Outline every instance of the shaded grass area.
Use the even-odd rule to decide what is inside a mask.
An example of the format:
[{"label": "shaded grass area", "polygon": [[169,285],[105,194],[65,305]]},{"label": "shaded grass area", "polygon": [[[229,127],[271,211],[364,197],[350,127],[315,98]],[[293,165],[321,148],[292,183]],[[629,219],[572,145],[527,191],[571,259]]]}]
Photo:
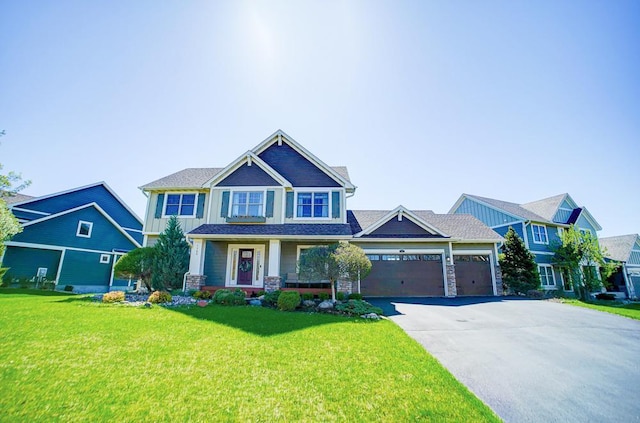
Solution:
[{"label": "shaded grass area", "polygon": [[390,321],[372,322],[329,315],[280,312],[263,308],[214,306],[173,310],[155,307],[149,309],[97,304],[76,296],[37,296],[6,292],[0,296],[0,387],[0,415],[3,421],[285,421],[498,421],[493,412],[457,381],[415,342]]},{"label": "shaded grass area", "polygon": [[626,304],[613,301],[600,301],[586,302],[574,299],[565,299],[561,302],[581,307],[593,309],[618,315],[638,320],[640,320],[640,303],[630,303]]}]

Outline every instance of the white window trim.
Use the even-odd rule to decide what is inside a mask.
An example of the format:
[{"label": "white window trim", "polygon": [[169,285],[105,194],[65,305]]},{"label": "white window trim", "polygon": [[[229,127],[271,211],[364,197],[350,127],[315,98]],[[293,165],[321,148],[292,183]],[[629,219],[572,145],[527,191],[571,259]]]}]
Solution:
[{"label": "white window trim", "polygon": [[[193,218],[197,215],[198,199],[201,193],[193,191],[191,192],[165,192],[164,200],[163,204],[162,213],[162,218],[169,218],[173,216],[177,218]],[[182,199],[183,195],[191,195],[191,194],[195,195],[194,203],[194,207],[193,214],[189,215],[183,215],[179,214],[182,203]],[[174,215],[166,215],[166,208],[169,195],[180,195],[180,202],[178,206],[178,214]]]},{"label": "white window trim", "polygon": [[100,263],[103,264],[109,264],[110,262],[110,255],[108,254],[101,254],[100,257]]},{"label": "white window trim", "polygon": [[266,217],[266,203],[267,191],[261,187],[259,188],[243,187],[243,189],[239,190],[238,189],[230,191],[230,195],[227,213],[227,216],[232,217],[233,205],[233,199],[235,193],[241,193],[262,192],[262,208],[261,215],[256,217]]},{"label": "white window trim", "polygon": [[564,278],[563,270],[562,268],[558,268],[558,273],[560,276],[560,285],[565,292],[574,292],[573,283],[569,283],[569,285],[570,289],[565,289],[565,282],[566,282]]},{"label": "white window trim", "polygon": [[[540,274],[540,277],[541,287],[545,289],[550,290],[557,289],[557,285],[555,277],[555,273],[552,265],[548,264],[538,264],[538,270]],[[543,282],[542,274],[539,269],[543,267],[548,268],[551,270],[551,278],[553,282],[553,285],[545,285]]]},{"label": "white window trim", "polygon": [[[311,188],[307,189],[303,188],[298,189],[294,190],[294,220],[308,220],[319,221],[323,220],[327,221],[332,220],[332,212],[333,208],[332,203],[333,196],[332,194],[332,190],[324,188]],[[298,193],[328,193],[328,210],[327,217],[298,217]],[[312,211],[313,209],[313,199],[312,201]]]},{"label": "white window trim", "polygon": [[[227,268],[225,280],[225,286],[228,287],[251,288],[260,288],[264,287],[264,279],[265,263],[269,263],[265,253],[267,247],[263,244],[228,244],[227,263]],[[237,284],[237,272],[233,269],[234,258],[234,254],[236,254],[236,261],[238,258],[239,249],[254,249],[254,267],[256,264],[256,259],[259,259],[258,267],[258,272],[253,271],[252,278],[252,285],[250,286]],[[235,273],[235,278],[232,278]]]},{"label": "white window trim", "polygon": [[[533,242],[535,244],[547,245],[549,243],[549,239],[547,229],[545,225],[533,224],[532,222],[531,226]],[[546,241],[547,242],[537,241],[536,238],[534,228],[535,227],[543,228]]]},{"label": "white window trim", "polygon": [[[77,237],[90,238],[92,233],[93,222],[86,221],[80,220],[78,223],[76,234]],[[80,231],[83,224],[88,224],[89,228],[88,234],[81,234]]]}]

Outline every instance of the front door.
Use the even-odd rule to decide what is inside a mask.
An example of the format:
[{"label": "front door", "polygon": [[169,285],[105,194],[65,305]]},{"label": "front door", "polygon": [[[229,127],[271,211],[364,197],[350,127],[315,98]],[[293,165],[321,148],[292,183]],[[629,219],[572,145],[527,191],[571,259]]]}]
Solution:
[{"label": "front door", "polygon": [[237,285],[252,285],[253,283],[254,252],[254,249],[240,249],[239,252],[240,258],[238,264],[238,272]]}]

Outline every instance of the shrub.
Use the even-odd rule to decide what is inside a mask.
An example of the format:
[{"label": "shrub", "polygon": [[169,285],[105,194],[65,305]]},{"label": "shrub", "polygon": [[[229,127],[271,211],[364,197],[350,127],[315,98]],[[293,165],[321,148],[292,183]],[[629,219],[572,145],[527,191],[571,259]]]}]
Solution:
[{"label": "shrub", "polygon": [[277,301],[277,309],[284,311],[291,311],[295,310],[297,306],[301,304],[301,298],[300,294],[296,291],[285,291],[280,294]]},{"label": "shrub", "polygon": [[102,300],[103,303],[107,303],[122,302],[125,300],[125,293],[122,291],[113,291],[107,293],[103,295]]},{"label": "shrub", "polygon": [[301,296],[302,300],[313,300],[314,298],[314,294],[310,293],[303,293]]},{"label": "shrub", "polygon": [[336,295],[336,300],[340,301],[344,301],[346,298],[346,296],[344,292],[337,292]]},{"label": "shrub", "polygon": [[72,292],[73,290],[73,286],[71,285],[67,285],[64,287],[64,291],[67,292]]},{"label": "shrub", "polygon": [[526,294],[527,296],[527,297],[535,299],[540,299],[544,297],[544,292],[537,290],[528,290]]},{"label": "shrub", "polygon": [[323,292],[319,294],[319,299],[323,301],[328,300],[331,298],[331,295],[325,292]]},{"label": "shrub", "polygon": [[172,301],[172,297],[170,293],[165,291],[154,291],[148,298],[147,302],[155,304],[171,302]]},{"label": "shrub", "polygon": [[358,293],[350,293],[348,297],[349,300],[362,300],[363,297],[362,294]]},{"label": "shrub", "polygon": [[30,288],[32,284],[30,280],[26,278],[20,278],[19,281],[19,287],[23,289],[25,289]]},{"label": "shrub", "polygon": [[278,299],[282,291],[278,290],[274,291],[272,291],[265,294],[264,296],[263,303],[268,306],[276,306],[278,301]]},{"label": "shrub", "polygon": [[607,293],[600,293],[595,296],[597,300],[614,301],[616,298],[615,294]]},{"label": "shrub", "polygon": [[380,315],[382,314],[382,309],[376,307],[365,301],[361,300],[350,300],[344,303],[336,305],[335,309],[346,314],[358,316],[366,314],[373,313]]},{"label": "shrub", "polygon": [[191,295],[195,298],[198,299],[207,300],[212,298],[212,293],[209,291],[196,291]]},{"label": "shrub", "polygon": [[54,290],[55,288],[55,282],[53,281],[44,281],[42,284],[41,289],[46,290]]},{"label": "shrub", "polygon": [[213,302],[217,304],[226,305],[245,305],[246,303],[245,299],[246,295],[242,290],[238,289],[231,291],[227,289],[218,289],[213,296]]}]

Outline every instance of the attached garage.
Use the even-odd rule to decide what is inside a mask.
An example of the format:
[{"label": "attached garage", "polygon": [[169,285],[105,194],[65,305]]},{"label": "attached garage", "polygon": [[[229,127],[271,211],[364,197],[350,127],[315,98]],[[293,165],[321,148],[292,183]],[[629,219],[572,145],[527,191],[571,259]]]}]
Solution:
[{"label": "attached garage", "polygon": [[454,254],[455,271],[457,294],[459,296],[490,296],[494,295],[492,280],[491,262],[489,254]]},{"label": "attached garage", "polygon": [[404,253],[402,254],[367,254],[372,264],[372,269],[369,275],[361,281],[361,291],[364,296],[378,297],[387,296],[401,297],[430,296],[437,297],[445,295],[444,286],[444,270],[442,258],[442,254],[422,254]]}]

